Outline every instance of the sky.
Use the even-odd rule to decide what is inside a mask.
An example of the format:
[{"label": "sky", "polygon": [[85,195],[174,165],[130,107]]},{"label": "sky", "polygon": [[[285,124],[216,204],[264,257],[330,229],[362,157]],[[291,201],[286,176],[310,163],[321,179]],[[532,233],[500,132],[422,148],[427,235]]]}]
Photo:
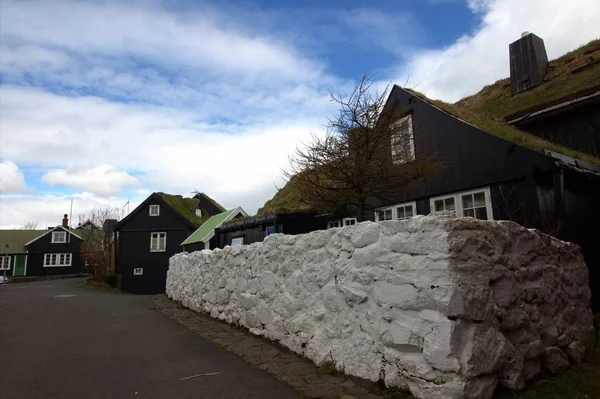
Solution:
[{"label": "sky", "polygon": [[0,5],[0,228],[17,228],[32,221],[42,228],[59,224],[63,214],[72,212],[74,220],[96,208],[118,207],[124,215],[155,191],[191,196],[193,191],[205,192],[226,208],[241,206],[251,215],[284,184],[282,172],[295,148],[323,130],[325,122],[337,111],[328,94],[346,95],[361,76],[370,72],[380,89],[390,83],[413,88],[433,98],[453,102],[509,75],[508,45],[529,30],[544,39],[550,60],[599,37],[600,3],[596,0],[338,0],[143,1],[1,0]]}]

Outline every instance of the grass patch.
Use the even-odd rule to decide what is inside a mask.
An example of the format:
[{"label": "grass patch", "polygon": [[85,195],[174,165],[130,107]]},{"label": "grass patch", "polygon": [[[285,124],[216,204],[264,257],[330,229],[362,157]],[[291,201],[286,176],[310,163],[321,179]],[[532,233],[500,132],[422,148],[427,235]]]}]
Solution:
[{"label": "grass patch", "polygon": [[209,215],[206,215],[201,218],[195,215],[195,209],[198,203],[198,200],[193,198],[186,198],[179,195],[172,195],[160,192],[157,194],[160,195],[170,207],[193,224],[199,226],[203,224],[209,217]]},{"label": "grass patch", "polygon": [[597,39],[550,62],[542,84],[527,92],[512,96],[510,86],[510,78],[502,79],[491,85],[485,87],[476,94],[458,101],[456,105],[469,108],[475,111],[502,118],[508,115],[573,94],[579,91],[598,85],[600,81],[600,39]]},{"label": "grass patch", "polygon": [[319,368],[315,370],[315,374],[320,375],[330,375],[335,373],[336,371],[335,363],[332,361],[325,361]]}]

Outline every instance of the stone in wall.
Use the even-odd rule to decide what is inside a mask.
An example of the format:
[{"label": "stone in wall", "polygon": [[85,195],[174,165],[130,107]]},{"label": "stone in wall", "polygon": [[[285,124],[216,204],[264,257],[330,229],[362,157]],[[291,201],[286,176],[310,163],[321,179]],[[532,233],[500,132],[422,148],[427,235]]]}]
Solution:
[{"label": "stone in wall", "polygon": [[382,380],[389,386],[406,387],[419,398],[490,398],[498,383],[512,389],[520,389],[544,369],[557,373],[570,363],[580,361],[587,347],[593,344],[594,334],[586,267],[578,247],[510,222],[481,221],[469,218],[455,218],[445,215],[428,215],[401,221],[371,222],[295,236],[277,234],[267,237],[264,242],[245,246],[178,254],[171,258],[167,281],[167,296],[189,308],[247,328],[253,333],[274,340],[319,364],[331,360],[340,371],[373,381]]}]

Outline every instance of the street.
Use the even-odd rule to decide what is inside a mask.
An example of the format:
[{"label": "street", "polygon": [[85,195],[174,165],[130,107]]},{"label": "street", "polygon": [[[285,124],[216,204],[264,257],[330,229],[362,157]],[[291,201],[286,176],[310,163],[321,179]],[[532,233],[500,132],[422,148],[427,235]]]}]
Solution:
[{"label": "street", "polygon": [[236,356],[218,349],[170,319],[152,309],[152,297],[131,295],[80,287],[84,280],[72,279],[0,285],[0,362],[2,369],[0,376],[0,399],[61,398],[297,398],[301,395],[263,371],[252,367]]}]

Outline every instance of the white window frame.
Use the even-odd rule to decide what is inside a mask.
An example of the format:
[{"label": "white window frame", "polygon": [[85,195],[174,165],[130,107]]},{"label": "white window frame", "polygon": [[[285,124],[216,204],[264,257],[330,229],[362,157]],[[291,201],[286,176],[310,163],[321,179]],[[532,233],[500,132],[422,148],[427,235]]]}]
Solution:
[{"label": "white window frame", "polygon": [[0,256],[0,270],[10,270],[11,268],[11,264],[10,266],[11,260],[11,256],[7,255],[3,256]]},{"label": "white window frame", "polygon": [[[153,232],[151,233],[150,242],[150,252],[166,252],[167,240],[167,233],[165,232]],[[163,245],[161,248],[161,235],[164,235],[164,240]],[[156,246],[152,245],[156,239]]]},{"label": "white window frame", "polygon": [[195,215],[200,218],[202,217],[202,210],[200,208],[196,208],[198,209],[195,209]]},{"label": "white window frame", "polygon": [[72,253],[44,253],[44,260],[43,267],[68,267],[72,266]]},{"label": "white window frame", "polygon": [[149,216],[159,216],[160,214],[160,205],[156,204],[154,204],[149,206]]},{"label": "white window frame", "polygon": [[[391,151],[392,159],[394,164],[401,164],[414,161],[415,159],[414,133],[412,121],[412,115],[410,114],[403,117],[392,123],[390,127],[393,129],[402,124],[407,122],[408,126],[408,134],[410,135],[409,142],[409,146],[410,154],[404,154],[410,156],[410,159],[402,159],[402,154],[398,153],[394,142],[396,138],[400,133],[393,134],[391,137]],[[404,148],[401,149],[404,150]]]},{"label": "white window frame", "polygon": [[[413,216],[417,215],[417,209],[415,200],[410,202],[401,203],[376,209],[375,212],[375,221],[377,222],[385,220],[403,220],[410,219],[404,217],[400,218],[398,215],[397,208],[402,207],[406,207],[411,206],[413,210]],[[379,216],[379,212],[385,212],[387,211],[391,211],[391,219],[386,219],[380,220]]]},{"label": "white window frame", "polygon": [[353,217],[345,217],[347,218],[343,218],[342,221],[341,225],[345,227],[346,226],[350,226],[355,225],[359,222],[357,222],[357,218]]},{"label": "white window frame", "polygon": [[143,268],[134,268],[133,271],[133,275],[136,276],[143,275]]},{"label": "white window frame", "polygon": [[231,247],[235,247],[244,245],[244,241],[243,237],[234,237],[236,238],[232,238]]},{"label": "white window frame", "polygon": [[[266,237],[272,234],[275,234],[276,232],[275,226],[267,226],[265,229],[265,237]],[[273,230],[270,232],[268,231]]]},{"label": "white window frame", "polygon": [[462,201],[462,196],[475,194],[478,193],[483,192],[485,197],[485,203],[488,220],[494,220],[493,214],[493,210],[491,197],[490,190],[489,186],[476,189],[458,192],[448,195],[444,195],[430,198],[430,202],[431,212],[435,212],[435,208],[434,204],[436,200],[444,200],[448,198],[453,198],[455,206],[455,212],[458,217],[464,217],[464,211]]},{"label": "white window frame", "polygon": [[[67,232],[65,231],[53,231],[52,234],[51,239],[51,243],[67,243]],[[62,240],[58,239],[58,237],[63,237]]]},{"label": "white window frame", "polygon": [[327,222],[327,229],[342,227],[339,219],[335,219],[337,220],[331,220]]}]

